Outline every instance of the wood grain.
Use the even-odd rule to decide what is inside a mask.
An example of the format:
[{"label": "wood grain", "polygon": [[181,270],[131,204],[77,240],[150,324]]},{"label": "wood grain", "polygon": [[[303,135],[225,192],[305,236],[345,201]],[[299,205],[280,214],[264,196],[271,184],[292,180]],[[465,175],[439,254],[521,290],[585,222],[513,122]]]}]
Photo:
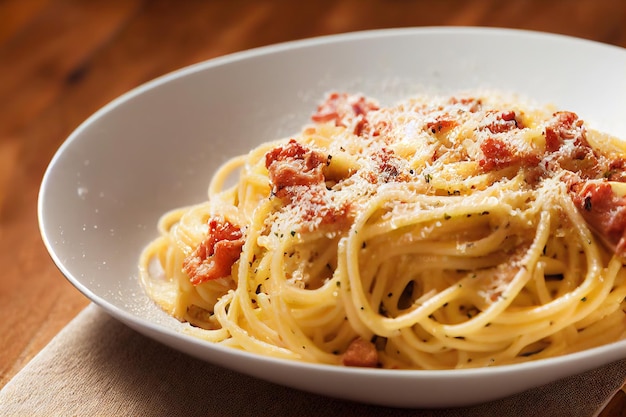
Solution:
[{"label": "wood grain", "polygon": [[[559,33],[626,47],[626,3],[622,0],[522,0],[505,2],[494,0],[459,1],[455,0],[326,0],[297,2],[288,0],[177,1],[166,0],[0,0],[0,264],[4,273],[0,283],[0,376],[0,388],[16,373],[70,320],[87,304],[88,300],[67,282],[50,260],[38,232],[36,207],[38,188],[46,166],[59,145],[89,115],[117,96],[153,78],[187,65],[226,54],[273,43],[350,31],[397,27],[450,25],[507,27]],[[626,416],[626,394],[620,393],[607,407],[603,416]]]}]

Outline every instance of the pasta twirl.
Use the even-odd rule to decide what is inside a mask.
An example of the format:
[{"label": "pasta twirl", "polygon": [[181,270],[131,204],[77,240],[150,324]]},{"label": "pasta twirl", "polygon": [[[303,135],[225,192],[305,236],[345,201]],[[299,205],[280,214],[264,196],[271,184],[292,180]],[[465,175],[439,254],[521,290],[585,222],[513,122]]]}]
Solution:
[{"label": "pasta twirl", "polygon": [[[491,94],[447,97],[417,97],[386,108],[361,95],[331,93],[312,116],[312,123],[295,136],[262,145],[226,163],[211,180],[207,202],[166,213],[159,223],[160,236],[148,245],[140,259],[140,277],[150,296],[171,315],[190,324],[188,332],[210,341],[266,355],[318,363],[407,369],[445,369],[501,365],[561,355],[626,338],[626,144],[588,128],[575,113],[532,106]],[[236,186],[224,187],[226,177],[238,174]]]}]

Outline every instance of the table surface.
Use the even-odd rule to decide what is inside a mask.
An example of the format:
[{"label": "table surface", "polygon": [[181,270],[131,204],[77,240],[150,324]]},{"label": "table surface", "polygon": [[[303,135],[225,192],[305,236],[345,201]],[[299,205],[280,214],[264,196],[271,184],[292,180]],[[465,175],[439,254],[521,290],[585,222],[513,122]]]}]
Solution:
[{"label": "table surface", "polygon": [[[68,283],[50,260],[38,231],[36,207],[38,189],[46,166],[60,144],[84,119],[115,97],[151,79],[184,66],[233,52],[284,41],[351,31],[395,27],[452,25],[509,27],[565,34],[626,47],[626,0],[521,0],[504,2],[496,0],[461,1],[457,0],[320,0],[311,2],[284,0],[178,1],[170,0],[0,0],[0,264],[4,271],[0,285],[0,389],[90,301]],[[603,412],[602,416],[626,416],[626,394],[621,390]]]}]

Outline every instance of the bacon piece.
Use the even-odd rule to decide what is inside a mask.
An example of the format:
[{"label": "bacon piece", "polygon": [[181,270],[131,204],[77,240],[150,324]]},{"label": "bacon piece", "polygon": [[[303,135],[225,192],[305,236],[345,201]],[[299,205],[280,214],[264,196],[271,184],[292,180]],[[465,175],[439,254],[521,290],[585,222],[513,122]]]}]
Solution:
[{"label": "bacon piece", "polygon": [[546,152],[554,154],[554,160],[557,162],[559,167],[567,171],[577,173],[580,177],[588,179],[596,179],[601,178],[609,169],[610,160],[596,153],[589,143],[586,138],[586,131],[582,120],[580,120],[576,114],[571,112],[557,112],[545,130],[546,140]]},{"label": "bacon piece", "polygon": [[541,175],[541,170],[536,168],[541,160],[540,156],[536,153],[532,152],[520,152],[502,140],[489,137],[479,145],[484,157],[478,160],[479,165],[485,173],[494,170],[506,168],[513,165],[517,165],[521,168],[530,168],[526,172],[528,179],[532,179],[533,182],[538,180]]},{"label": "bacon piece", "polygon": [[297,203],[305,207],[304,213],[301,219],[305,222],[309,222],[316,223],[316,220],[319,219],[319,225],[333,225],[333,230],[347,230],[350,226],[350,220],[353,215],[351,204],[346,202],[339,205],[329,205],[322,195],[322,191],[320,190],[300,199],[301,203]]},{"label": "bacon piece", "polygon": [[572,184],[570,188],[570,193],[574,202],[585,220],[600,237],[611,246],[619,256],[626,257],[626,197],[616,195],[608,181],[588,181],[584,182],[580,181]]},{"label": "bacon piece", "polygon": [[345,366],[366,367],[377,367],[379,362],[378,353],[374,344],[359,337],[351,342],[343,356],[342,361]]},{"label": "bacon piece", "polygon": [[302,187],[295,187],[291,192],[289,196],[290,200],[290,204],[300,207],[301,219],[303,223],[308,223],[322,225],[333,225],[333,230],[346,230],[350,225],[349,220],[353,214],[351,203],[345,202],[339,205],[332,204],[327,195],[328,191],[322,186],[315,186],[303,192]]},{"label": "bacon piece", "polygon": [[626,159],[622,158],[615,158],[617,159],[607,160],[609,161],[605,164],[608,165],[603,174],[606,179],[610,181],[622,182],[626,182]]},{"label": "bacon piece", "polygon": [[193,285],[198,285],[208,281],[226,277],[230,275],[232,266],[239,257],[244,243],[244,238],[241,229],[227,221],[220,219],[211,218],[209,222],[209,229],[205,240],[197,247],[193,253],[186,257],[183,263],[183,270],[188,274],[190,281]]},{"label": "bacon piece", "polygon": [[487,172],[498,169],[502,169],[519,162],[519,158],[513,151],[508,144],[501,140],[492,138],[487,138],[480,144],[480,148],[484,155],[484,158],[479,160],[479,164],[482,169]]},{"label": "bacon piece", "polygon": [[564,141],[574,139],[575,141],[575,145],[589,147],[585,137],[584,130],[580,129],[582,125],[582,121],[579,120],[577,114],[569,111],[561,111],[555,113],[551,123],[545,128],[546,144],[546,152],[555,152],[563,145]]},{"label": "bacon piece", "polygon": [[460,98],[452,97],[449,101],[450,104],[460,104],[466,107],[469,111],[473,113],[479,111],[482,106],[482,102],[480,99],[472,98]]},{"label": "bacon piece", "polygon": [[383,148],[372,155],[372,159],[376,165],[375,171],[366,177],[371,183],[377,183],[380,181],[386,183],[394,181],[395,182],[405,182],[410,180],[410,174],[401,171],[400,160],[391,149]]},{"label": "bacon piece", "polygon": [[431,121],[426,123],[426,129],[431,131],[433,134],[437,134],[443,132],[445,133],[458,125],[458,122],[455,120],[446,118],[439,116],[441,117],[437,117],[435,121]]},{"label": "bacon piece", "polygon": [[391,130],[391,122],[389,121],[388,121],[383,120],[376,122],[371,131],[372,136],[376,137]]},{"label": "bacon piece", "polygon": [[346,127],[355,121],[354,133],[359,136],[368,124],[366,117],[367,113],[374,110],[378,110],[379,106],[373,101],[367,99],[363,96],[352,96],[345,93],[332,93],[326,99],[326,101],[319,105],[316,112],[311,117],[314,122],[319,123],[324,123],[334,121],[335,125]]},{"label": "bacon piece", "polygon": [[307,186],[324,182],[325,179],[322,170],[323,165],[328,161],[328,157],[319,152],[314,151],[306,148],[292,138],[287,145],[273,149],[266,154],[266,167],[268,168],[270,181],[273,186],[273,194],[283,197],[285,193],[282,191],[287,187],[301,185]]},{"label": "bacon piece", "polygon": [[346,119],[361,115],[365,115],[370,111],[379,109],[378,105],[372,101],[367,100],[364,96],[350,96],[345,93],[332,93],[327,97],[326,101],[318,106],[316,113],[311,116],[314,122],[322,123],[331,121],[335,121],[337,126],[346,126]]},{"label": "bacon piece", "polygon": [[500,114],[497,119],[485,127],[487,129],[493,133],[499,133],[508,132],[514,129],[522,129],[523,127],[522,121],[518,119],[514,111],[505,111]]},{"label": "bacon piece", "polygon": [[320,224],[332,224],[341,229],[348,225],[347,221],[351,213],[351,205],[347,202],[337,207],[332,205],[326,188],[323,168],[330,159],[322,153],[306,148],[292,138],[287,145],[275,148],[266,154],[266,166],[268,170],[273,193],[287,204],[299,206],[303,221],[316,223],[318,219]]}]

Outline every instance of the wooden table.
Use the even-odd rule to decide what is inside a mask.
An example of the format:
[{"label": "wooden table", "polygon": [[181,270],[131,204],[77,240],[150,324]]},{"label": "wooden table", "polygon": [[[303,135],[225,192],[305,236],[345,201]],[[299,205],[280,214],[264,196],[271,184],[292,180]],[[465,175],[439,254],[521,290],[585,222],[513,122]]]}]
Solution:
[{"label": "wooden table", "polygon": [[[180,1],[166,0],[0,0],[0,264],[2,272],[0,287],[0,388],[49,342],[89,301],[68,283],[50,260],[39,236],[36,213],[37,192],[44,170],[59,144],[88,116],[115,97],[155,77],[184,66],[228,53],[283,41],[350,31],[394,27],[448,25],[511,27],[560,33],[626,47],[626,2],[622,0],[478,0],[474,1],[440,0],[321,0],[308,2],[285,0]],[[603,416],[626,416],[626,395],[622,390],[604,411]]]}]

